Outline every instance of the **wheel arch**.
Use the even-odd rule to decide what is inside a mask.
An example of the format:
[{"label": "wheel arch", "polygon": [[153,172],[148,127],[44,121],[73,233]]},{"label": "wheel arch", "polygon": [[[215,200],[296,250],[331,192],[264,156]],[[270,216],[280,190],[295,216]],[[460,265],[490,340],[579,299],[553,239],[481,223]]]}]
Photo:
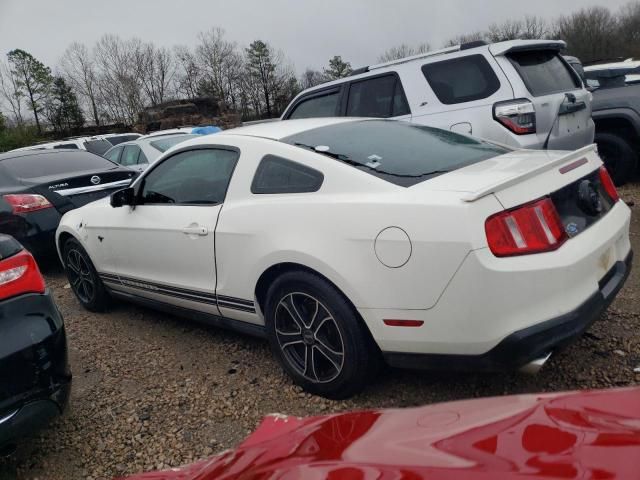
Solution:
[{"label": "wheel arch", "polygon": [[593,118],[596,128],[596,135],[599,133],[612,133],[620,136],[621,133],[630,140],[635,147],[640,146],[640,116],[634,111],[630,109],[613,109],[607,111],[593,112]]},{"label": "wheel arch", "polygon": [[266,297],[269,287],[278,277],[287,272],[298,271],[306,272],[317,276],[329,283],[332,286],[344,297],[352,309],[357,319],[361,322],[374,345],[377,345],[369,328],[366,322],[358,310],[354,299],[334,280],[316,269],[300,263],[285,261],[273,264],[264,270],[256,282],[255,291],[256,300],[260,309],[264,317]]},{"label": "wheel arch", "polygon": [[56,247],[59,258],[64,266],[63,249],[64,245],[69,239],[73,239],[80,243],[84,248],[83,242],[72,232],[66,229],[59,229],[56,235]]}]

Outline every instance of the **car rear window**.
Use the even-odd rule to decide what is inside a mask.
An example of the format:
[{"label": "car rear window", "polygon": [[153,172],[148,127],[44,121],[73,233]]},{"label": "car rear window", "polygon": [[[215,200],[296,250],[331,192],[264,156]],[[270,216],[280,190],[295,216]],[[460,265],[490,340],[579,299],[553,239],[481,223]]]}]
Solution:
[{"label": "car rear window", "polygon": [[573,90],[580,87],[576,74],[571,71],[569,66],[561,59],[559,54],[554,50],[531,50],[533,51],[512,52],[508,56],[523,80],[530,93],[535,96],[539,96],[567,90]]},{"label": "car rear window", "polygon": [[185,141],[189,139],[197,137],[199,135],[189,134],[182,134],[180,135],[160,138],[157,140],[150,141],[150,145],[160,152],[164,152],[177,144]]},{"label": "car rear window", "polygon": [[113,145],[109,141],[105,140],[88,140],[84,142],[86,150],[90,152],[95,154],[102,155],[110,149]]},{"label": "car rear window", "polygon": [[326,126],[310,130],[284,138],[284,142],[320,153],[353,166],[361,170],[400,186],[408,187],[447,172],[506,153],[508,149],[486,142],[448,131],[405,122],[388,120],[364,120]]},{"label": "car rear window", "polygon": [[36,153],[32,155],[7,158],[1,161],[0,164],[7,170],[9,174],[16,178],[26,180],[40,177],[72,174],[76,172],[96,171],[117,168],[116,164],[100,156],[81,151],[76,152]]},{"label": "car rear window", "polygon": [[499,90],[500,83],[493,70],[483,55],[476,54],[423,65],[422,72],[440,102],[447,105],[456,104],[479,100],[489,97]]},{"label": "car rear window", "polygon": [[121,135],[115,136],[110,136],[108,137],[108,141],[114,146],[124,142],[131,141],[135,140],[139,138],[139,135],[125,134]]}]

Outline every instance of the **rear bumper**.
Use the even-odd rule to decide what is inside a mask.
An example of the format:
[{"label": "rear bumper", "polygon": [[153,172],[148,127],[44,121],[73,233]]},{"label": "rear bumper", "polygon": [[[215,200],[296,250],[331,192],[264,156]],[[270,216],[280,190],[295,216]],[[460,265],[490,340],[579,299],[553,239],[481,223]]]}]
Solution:
[{"label": "rear bumper", "polygon": [[0,447],[14,442],[21,437],[29,434],[45,425],[50,419],[62,413],[68,401],[71,382],[71,376],[68,364],[66,336],[62,319],[49,293],[41,294],[28,294],[0,302],[0,396]]},{"label": "rear bumper", "polygon": [[582,334],[608,307],[624,284],[631,270],[633,253],[629,252],[625,260],[616,262],[599,284],[599,290],[573,311],[552,319],[512,333],[488,352],[478,355],[417,354],[413,353],[383,352],[384,357],[389,365],[400,368],[490,371],[512,370],[548,353],[563,348]]},{"label": "rear bumper", "polygon": [[40,259],[50,254],[55,251],[55,233],[61,218],[61,214],[54,208],[50,208],[22,215],[6,214],[0,214],[0,232],[11,235],[36,257]]}]

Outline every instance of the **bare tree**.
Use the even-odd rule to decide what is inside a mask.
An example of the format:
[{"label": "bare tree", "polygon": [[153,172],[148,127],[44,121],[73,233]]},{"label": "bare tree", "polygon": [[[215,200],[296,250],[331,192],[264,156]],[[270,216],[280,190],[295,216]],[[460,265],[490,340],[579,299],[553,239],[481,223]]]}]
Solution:
[{"label": "bare tree", "polygon": [[404,44],[399,45],[391,48],[386,51],[378,57],[378,61],[382,63],[411,56],[427,52],[431,50],[430,46],[427,42],[419,44],[415,47]]},{"label": "bare tree", "polygon": [[324,75],[320,71],[309,68],[307,68],[301,76],[299,82],[302,89],[306,89],[318,85],[327,81]]},{"label": "bare tree", "polygon": [[175,88],[176,92],[179,96],[183,96],[187,98],[195,98],[198,94],[198,89],[201,79],[201,73],[196,56],[187,46],[175,46],[174,50],[176,62]]},{"label": "bare tree", "polygon": [[22,113],[23,101],[24,96],[19,85],[17,78],[12,73],[8,65],[3,62],[0,62],[0,94],[6,102],[11,110],[14,122],[21,127],[24,123],[24,121]]},{"label": "bare tree", "polygon": [[619,35],[618,39],[620,52],[626,57],[640,57],[640,2],[632,2],[621,8],[618,17],[618,21]]},{"label": "bare tree", "polygon": [[582,9],[570,15],[560,17],[556,23],[555,36],[566,41],[568,53],[577,56],[584,62],[592,61],[616,57],[619,53],[617,38],[618,33],[618,20],[606,7],[593,7]]},{"label": "bare tree", "polygon": [[232,85],[241,68],[242,60],[235,43],[225,40],[225,31],[220,28],[213,28],[206,32],[201,32],[198,37],[200,42],[196,48],[196,55],[202,76],[199,90],[203,93],[208,94],[228,103],[233,103]]},{"label": "bare tree", "polygon": [[543,39],[549,37],[549,26],[547,22],[544,18],[535,16],[528,15],[524,18],[520,39]]},{"label": "bare tree", "polygon": [[171,51],[164,47],[155,47],[152,43],[148,43],[142,46],[141,55],[141,61],[143,62],[142,75],[142,86],[149,102],[153,106],[163,103],[170,95],[170,91],[176,71],[176,63]]},{"label": "bare tree", "polygon": [[95,125],[100,125],[100,116],[98,110],[98,90],[96,65],[88,48],[83,44],[74,41],[66,50],[61,60],[60,65],[65,77],[74,90],[80,95],[88,107]]},{"label": "bare tree", "polygon": [[484,32],[479,31],[477,32],[471,32],[473,33],[459,35],[450,39],[446,43],[445,41],[444,47],[450,47],[459,45],[475,41],[486,40],[486,36]]}]

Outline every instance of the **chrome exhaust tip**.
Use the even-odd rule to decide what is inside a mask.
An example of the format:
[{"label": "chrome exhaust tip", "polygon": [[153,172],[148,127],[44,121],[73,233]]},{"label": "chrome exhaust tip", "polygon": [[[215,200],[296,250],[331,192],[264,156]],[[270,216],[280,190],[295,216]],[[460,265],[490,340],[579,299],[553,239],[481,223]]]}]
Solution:
[{"label": "chrome exhaust tip", "polygon": [[551,356],[553,352],[549,352],[543,356],[533,360],[530,362],[522,366],[519,370],[520,372],[533,375],[538,373],[543,366]]}]

